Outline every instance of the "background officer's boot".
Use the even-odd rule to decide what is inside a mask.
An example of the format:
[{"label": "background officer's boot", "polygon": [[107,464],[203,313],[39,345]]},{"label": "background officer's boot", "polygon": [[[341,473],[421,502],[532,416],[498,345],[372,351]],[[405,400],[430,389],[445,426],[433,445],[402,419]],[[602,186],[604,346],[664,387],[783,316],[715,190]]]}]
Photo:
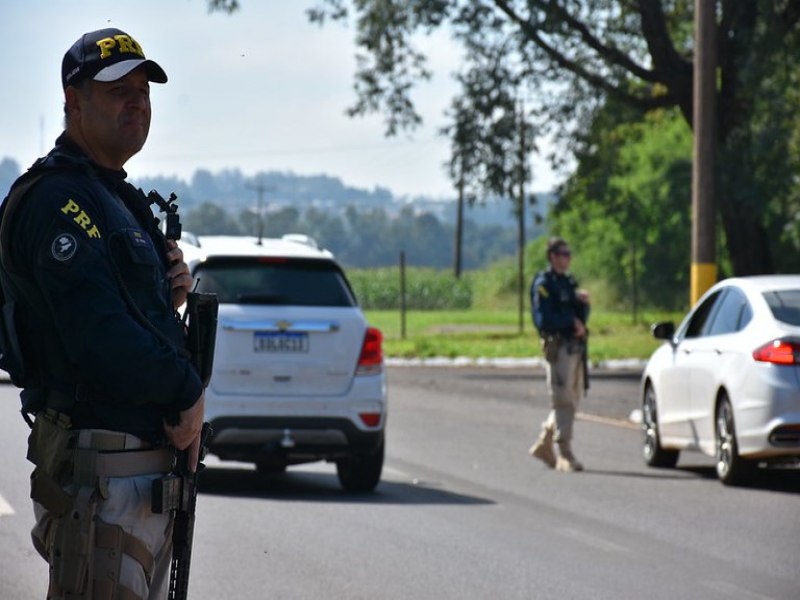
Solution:
[{"label": "background officer's boot", "polygon": [[556,462],[556,470],[564,472],[574,472],[583,470],[583,466],[572,453],[570,441],[565,442],[559,442],[559,456]]},{"label": "background officer's boot", "polygon": [[529,454],[543,462],[551,468],[555,468],[556,464],[556,457],[553,446],[553,438],[554,432],[552,426],[544,426],[538,439],[529,449]]}]

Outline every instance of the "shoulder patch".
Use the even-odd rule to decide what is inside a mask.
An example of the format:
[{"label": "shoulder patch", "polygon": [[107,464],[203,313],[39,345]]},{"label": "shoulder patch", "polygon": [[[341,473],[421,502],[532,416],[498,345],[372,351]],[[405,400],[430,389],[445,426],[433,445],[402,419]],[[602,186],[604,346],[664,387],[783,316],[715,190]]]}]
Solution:
[{"label": "shoulder patch", "polygon": [[549,294],[544,284],[540,284],[537,289],[538,292],[540,296],[544,298],[548,298]]},{"label": "shoulder patch", "polygon": [[69,233],[62,233],[57,235],[51,244],[51,254],[54,259],[59,262],[66,262],[73,258],[78,248],[78,243],[75,237]]},{"label": "shoulder patch", "polygon": [[150,239],[144,232],[140,230],[130,229],[128,232],[129,237],[133,245],[139,247],[151,247],[151,243]]}]

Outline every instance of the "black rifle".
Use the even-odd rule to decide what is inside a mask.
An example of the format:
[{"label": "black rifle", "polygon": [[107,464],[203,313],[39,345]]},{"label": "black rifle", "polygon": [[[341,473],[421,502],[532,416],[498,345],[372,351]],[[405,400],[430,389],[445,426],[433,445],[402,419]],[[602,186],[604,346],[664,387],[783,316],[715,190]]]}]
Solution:
[{"label": "black rifle", "polygon": [[[188,449],[177,453],[176,465],[173,472],[154,482],[151,507],[154,514],[175,510],[172,539],[173,545],[168,600],[187,600],[197,495],[197,478],[204,466],[202,462],[213,431],[209,423],[204,423],[200,437],[200,460],[194,473],[189,468],[190,453]],[[188,293],[183,321],[187,329],[187,346],[192,362],[200,377],[204,387],[208,385],[212,373],[218,310],[218,300],[215,294],[198,293],[193,291]],[[176,196],[173,192],[166,201],[153,189],[148,195],[149,201],[158,205],[161,211],[166,213],[165,238],[177,241],[181,237],[182,229],[177,211]]]},{"label": "black rifle", "polygon": [[[190,472],[188,463],[190,451],[186,450],[179,453],[177,471],[183,475],[182,506],[176,510],[173,528],[173,547],[168,600],[186,600],[188,596],[188,588],[197,494],[197,477],[204,465],[198,461],[197,469],[194,473]],[[203,454],[212,431],[209,423],[204,423],[201,435],[201,450]]]},{"label": "black rifle", "polygon": [[187,348],[191,355],[191,360],[205,388],[208,384],[213,370],[213,361],[216,338],[218,307],[218,299],[216,294],[193,292],[188,292],[183,320],[185,325],[188,318],[187,337]]},{"label": "black rifle", "polygon": [[176,241],[179,240],[182,234],[182,228],[177,211],[179,207],[175,203],[177,199],[175,192],[171,193],[168,200],[164,200],[162,196],[155,190],[151,190],[147,196],[147,198],[151,204],[155,203],[159,207],[160,211],[166,213],[165,237]]},{"label": "black rifle", "polygon": [[582,359],[582,364],[584,384],[584,393],[590,388],[589,378],[588,355],[588,348],[589,332],[587,328],[586,335],[583,342]]},{"label": "black rifle", "polygon": [[[192,473],[189,468],[190,450],[178,451],[176,467],[173,472],[153,483],[152,508],[153,513],[163,513],[171,510],[175,511],[172,540],[173,544],[168,597],[169,600],[186,600],[188,596],[188,588],[197,495],[198,476],[204,467],[203,462],[198,462],[196,471]],[[204,423],[201,433],[200,459],[204,458],[207,444],[213,430],[208,423]]]}]

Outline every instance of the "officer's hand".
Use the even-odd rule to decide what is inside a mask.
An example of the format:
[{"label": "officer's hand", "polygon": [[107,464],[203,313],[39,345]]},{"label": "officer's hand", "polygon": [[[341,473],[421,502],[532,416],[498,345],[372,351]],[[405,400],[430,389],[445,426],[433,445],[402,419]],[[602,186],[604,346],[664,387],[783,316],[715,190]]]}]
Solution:
[{"label": "officer's hand", "polygon": [[167,256],[170,266],[167,275],[171,282],[173,307],[176,309],[183,305],[186,300],[187,295],[193,286],[193,279],[190,274],[188,266],[183,260],[183,253],[174,240],[167,239],[168,252]]},{"label": "officer's hand", "polygon": [[577,297],[579,301],[585,304],[589,304],[590,302],[590,298],[588,290],[580,289],[578,290],[577,291]]},{"label": "officer's hand", "polygon": [[581,320],[576,317],[574,320],[574,335],[577,339],[581,339],[586,337],[586,328],[584,324]]},{"label": "officer's hand", "polygon": [[164,423],[164,430],[170,444],[179,450],[189,449],[190,453],[188,464],[191,471],[195,472],[199,460],[200,444],[200,435],[204,419],[204,393],[199,398],[192,407],[179,413],[179,423],[175,427]]}]

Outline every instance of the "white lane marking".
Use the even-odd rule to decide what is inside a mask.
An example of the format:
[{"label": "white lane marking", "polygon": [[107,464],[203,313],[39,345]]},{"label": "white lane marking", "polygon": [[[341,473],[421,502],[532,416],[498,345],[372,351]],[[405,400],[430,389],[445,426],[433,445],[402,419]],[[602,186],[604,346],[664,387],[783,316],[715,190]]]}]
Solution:
[{"label": "white lane marking", "polygon": [[630,551],[627,547],[615,543],[605,539],[590,535],[572,528],[563,528],[556,531],[561,535],[589,546],[607,552],[622,553],[626,553]]},{"label": "white lane marking", "polygon": [[774,597],[761,594],[743,589],[737,585],[722,581],[705,581],[702,582],[704,586],[714,591],[723,593],[729,598],[734,598],[756,600],[776,600]]},{"label": "white lane marking", "polygon": [[4,499],[2,495],[0,495],[0,516],[7,515],[11,515],[16,514],[14,510],[8,502]]},{"label": "white lane marking", "polygon": [[625,420],[605,417],[579,412],[576,415],[577,418],[583,420],[634,430],[640,429],[641,425]]}]

